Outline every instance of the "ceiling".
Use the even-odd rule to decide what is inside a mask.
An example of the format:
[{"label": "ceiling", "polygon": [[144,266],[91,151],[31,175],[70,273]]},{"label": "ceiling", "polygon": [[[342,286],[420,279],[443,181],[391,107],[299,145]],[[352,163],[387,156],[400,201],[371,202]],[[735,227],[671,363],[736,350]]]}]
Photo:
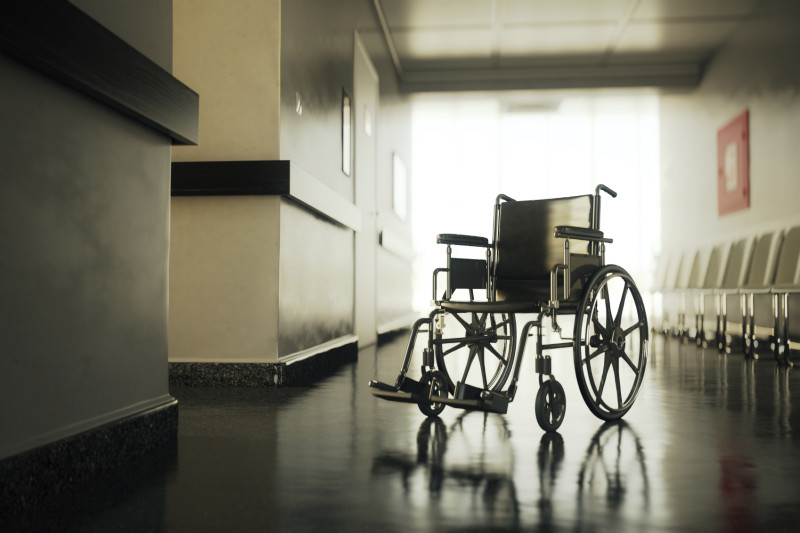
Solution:
[{"label": "ceiling", "polygon": [[706,61],[737,27],[753,17],[760,0],[373,0],[402,90],[412,92],[427,91],[618,87],[693,87],[699,82]]}]

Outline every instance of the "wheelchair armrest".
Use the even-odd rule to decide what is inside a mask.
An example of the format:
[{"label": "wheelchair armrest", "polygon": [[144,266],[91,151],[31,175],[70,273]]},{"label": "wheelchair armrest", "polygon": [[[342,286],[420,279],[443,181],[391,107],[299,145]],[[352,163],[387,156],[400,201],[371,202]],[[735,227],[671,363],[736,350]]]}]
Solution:
[{"label": "wheelchair armrest", "polygon": [[612,243],[614,239],[606,238],[605,239],[602,231],[579,227],[569,226],[557,226],[555,229],[555,237],[560,238],[570,238],[597,242]]},{"label": "wheelchair armrest", "polygon": [[483,237],[455,234],[439,234],[437,237],[437,244],[459,245],[466,246],[485,247],[489,247],[489,243],[487,238]]}]

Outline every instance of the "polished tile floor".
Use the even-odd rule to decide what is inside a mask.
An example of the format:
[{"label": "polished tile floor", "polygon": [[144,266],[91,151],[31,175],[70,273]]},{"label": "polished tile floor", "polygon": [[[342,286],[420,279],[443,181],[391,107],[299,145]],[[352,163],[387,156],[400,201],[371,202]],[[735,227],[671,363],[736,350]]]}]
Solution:
[{"label": "polished tile floor", "polygon": [[14,524],[14,529],[68,531],[598,531],[800,531],[800,371],[777,368],[771,358],[748,362],[736,353],[725,356],[657,336],[652,343],[646,377],[639,399],[621,424],[604,424],[589,413],[576,386],[569,353],[554,359],[554,372],[567,390],[567,415],[558,434],[544,434],[534,421],[533,402],[536,391],[531,354],[523,364],[524,381],[506,416],[446,409],[438,419],[425,419],[415,406],[378,400],[371,396],[366,384],[374,377],[393,383],[404,351],[405,337],[399,336],[359,353],[359,360],[312,387],[276,389],[179,389],[172,392],[180,400],[180,428],[177,452],[152,458],[74,490]]}]

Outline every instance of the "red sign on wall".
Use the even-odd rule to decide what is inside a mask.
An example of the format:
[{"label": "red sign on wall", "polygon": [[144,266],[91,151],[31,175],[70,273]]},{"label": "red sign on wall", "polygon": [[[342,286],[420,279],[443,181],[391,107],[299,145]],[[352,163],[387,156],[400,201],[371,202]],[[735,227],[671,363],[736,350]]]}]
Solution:
[{"label": "red sign on wall", "polygon": [[718,214],[722,215],[749,207],[750,201],[749,172],[749,115],[747,109],[718,131]]}]

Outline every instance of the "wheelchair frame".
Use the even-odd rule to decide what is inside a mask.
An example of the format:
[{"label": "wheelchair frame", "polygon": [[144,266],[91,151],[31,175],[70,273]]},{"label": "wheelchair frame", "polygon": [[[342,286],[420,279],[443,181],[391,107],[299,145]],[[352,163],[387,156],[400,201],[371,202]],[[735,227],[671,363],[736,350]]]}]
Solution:
[{"label": "wheelchair frame", "polygon": [[[563,261],[549,268],[549,291],[545,298],[535,300],[506,296],[498,300],[498,281],[505,281],[498,276],[500,229],[502,205],[516,200],[499,194],[494,205],[493,242],[483,237],[443,234],[437,236],[437,242],[446,245],[447,266],[433,271],[433,312],[414,323],[399,375],[393,385],[374,380],[369,383],[372,394],[382,399],[416,404],[425,416],[438,416],[446,406],[505,414],[514,399],[527,340],[535,334],[536,371],[540,376],[535,405],[536,420],[545,431],[555,431],[564,419],[566,403],[563,387],[553,376],[550,356],[544,353],[558,349],[572,348],[579,389],[590,411],[603,420],[619,419],[631,408],[640,387],[646,366],[649,331],[645,309],[640,293],[629,274],[619,266],[605,264],[605,244],[613,242],[600,231],[600,191],[615,197],[617,193],[604,185],[598,185],[591,200],[589,227],[557,225],[552,228],[554,238],[563,239]],[[421,379],[417,381],[407,376],[417,338],[426,333],[427,345],[422,351]],[[486,261],[452,257],[452,245],[486,248]],[[467,352],[461,379],[456,382],[451,376],[454,358],[448,363],[448,355]],[[575,314],[573,337],[565,337],[558,323],[558,314]],[[516,352],[516,314],[537,314],[521,330],[519,351]],[[464,335],[449,338],[444,335],[445,323],[449,316],[456,319],[455,326],[464,328]],[[552,330],[563,342],[543,343],[544,318],[550,318]],[[569,240],[586,241],[588,254],[572,253]],[[447,286],[441,299],[437,299],[438,278],[445,273]],[[477,359],[480,372],[479,386],[468,383]],[[469,290],[469,301],[452,300],[454,290]],[[490,379],[487,373],[486,354],[497,367]],[[486,300],[474,300],[474,289],[486,289]],[[606,390],[607,379],[612,372],[614,384]],[[567,201],[571,199],[544,200],[548,202]],[[619,296],[619,306],[610,302]],[[597,367],[602,358],[602,371]]]}]

